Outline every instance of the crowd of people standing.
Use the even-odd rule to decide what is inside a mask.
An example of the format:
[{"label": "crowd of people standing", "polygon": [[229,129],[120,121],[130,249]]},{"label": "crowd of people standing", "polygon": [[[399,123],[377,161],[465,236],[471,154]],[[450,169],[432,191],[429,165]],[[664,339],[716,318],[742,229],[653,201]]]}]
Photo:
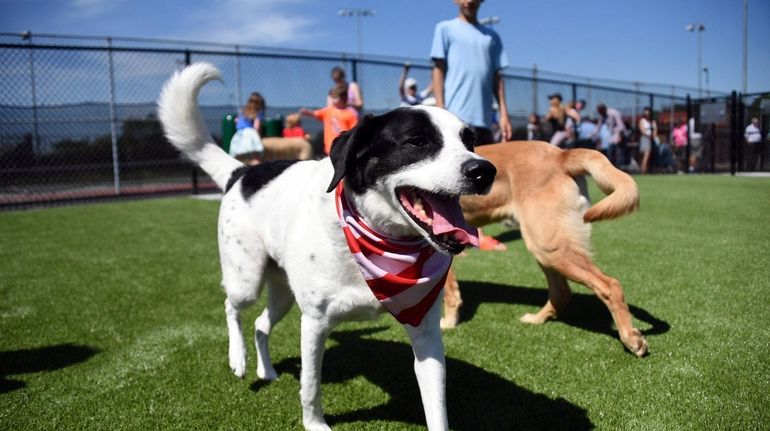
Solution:
[{"label": "crowd of people standing", "polygon": [[[444,108],[454,113],[474,130],[477,146],[514,138],[506,97],[505,81],[501,73],[510,63],[499,35],[491,28],[480,24],[477,17],[482,0],[454,0],[459,12],[456,17],[436,23],[430,50],[432,65],[429,83],[421,88],[418,81],[410,75],[411,65],[405,62],[397,86],[400,106],[433,105]],[[695,119],[671,125],[670,132],[662,136],[655,113],[648,107],[643,108],[641,115],[626,120],[619,110],[604,103],[597,103],[593,117],[586,109],[588,105],[585,100],[564,101],[562,95],[557,92],[547,95],[548,107],[542,119],[536,112],[530,114],[525,128],[518,129],[517,138],[545,140],[561,148],[592,148],[603,152],[614,165],[633,172],[648,173],[655,170],[680,171],[697,169],[703,152],[703,137],[695,130]],[[331,72],[332,85],[326,96],[326,105],[317,109],[302,108],[299,112],[287,116],[283,136],[304,138],[314,142],[317,156],[328,155],[335,137],[356,125],[364,110],[364,95],[358,83],[346,79],[345,68],[335,66]],[[236,123],[238,131],[230,148],[233,155],[249,163],[258,163],[263,150],[259,142],[260,122],[264,120],[265,100],[255,91],[240,112]],[[755,117],[745,130],[748,169],[761,168],[762,138],[759,122]],[[323,123],[323,133],[308,135],[300,123],[302,117],[315,119]]]}]

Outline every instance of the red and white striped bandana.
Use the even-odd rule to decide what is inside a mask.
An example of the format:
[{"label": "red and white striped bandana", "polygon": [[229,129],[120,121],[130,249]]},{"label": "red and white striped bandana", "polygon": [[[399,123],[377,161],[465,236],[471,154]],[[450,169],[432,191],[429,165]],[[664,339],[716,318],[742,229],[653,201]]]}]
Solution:
[{"label": "red and white striped bandana", "polygon": [[336,190],[336,207],[347,244],[369,287],[375,296],[382,304],[400,323],[418,326],[436,300],[443,286],[453,258],[437,251],[423,238],[401,239],[391,238],[376,232],[367,226],[353,208],[344,192],[343,184],[341,181]]}]

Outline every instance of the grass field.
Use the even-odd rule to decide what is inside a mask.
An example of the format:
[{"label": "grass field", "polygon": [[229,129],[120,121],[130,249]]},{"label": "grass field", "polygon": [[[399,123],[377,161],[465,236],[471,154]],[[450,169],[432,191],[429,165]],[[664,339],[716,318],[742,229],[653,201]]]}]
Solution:
[{"label": "grass field", "polygon": [[[652,354],[640,360],[622,349],[607,310],[585,287],[573,285],[575,296],[569,310],[556,321],[538,327],[520,324],[517,317],[542,305],[546,300],[545,279],[516,233],[496,224],[486,231],[507,240],[509,252],[473,252],[456,259],[465,303],[459,328],[446,333],[448,404],[451,428],[458,430],[554,429],[655,430],[770,430],[770,179],[711,176],[637,176],[642,198],[641,212],[623,219],[594,225],[594,245],[598,266],[621,280],[637,326],[646,334]],[[271,430],[301,429],[299,395],[299,314],[295,307],[276,329],[270,346],[280,377],[269,385],[255,380],[254,346],[250,344],[248,377],[240,381],[230,374],[215,233],[218,202],[175,198],[7,213],[0,213],[0,430],[162,429]],[[323,400],[328,421],[337,430],[424,430],[424,420],[405,332],[388,314],[375,322],[342,324],[327,343],[323,379]],[[245,313],[246,334],[261,307]]]}]

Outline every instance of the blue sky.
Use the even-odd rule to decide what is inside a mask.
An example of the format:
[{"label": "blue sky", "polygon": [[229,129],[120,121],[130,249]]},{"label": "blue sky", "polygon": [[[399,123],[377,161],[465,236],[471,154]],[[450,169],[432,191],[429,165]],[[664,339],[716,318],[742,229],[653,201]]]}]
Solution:
[{"label": "blue sky", "polygon": [[[540,69],[584,76],[697,87],[697,55],[696,34],[685,31],[687,23],[704,23],[707,29],[702,35],[702,62],[709,67],[710,88],[719,91],[740,90],[742,75],[743,0],[650,0],[646,1],[604,0],[486,0],[481,7],[480,17],[499,16],[501,21],[494,28],[500,33],[512,66],[529,67],[536,63]],[[0,0],[0,32],[64,33],[71,34],[168,38],[355,53],[357,49],[355,19],[339,17],[338,10],[345,8],[363,8],[376,10],[376,16],[362,18],[363,50],[365,54],[427,58],[435,22],[457,16],[457,7],[449,0],[216,0],[212,1],[86,0]],[[770,0],[749,0],[749,46],[748,92],[770,91]]]}]

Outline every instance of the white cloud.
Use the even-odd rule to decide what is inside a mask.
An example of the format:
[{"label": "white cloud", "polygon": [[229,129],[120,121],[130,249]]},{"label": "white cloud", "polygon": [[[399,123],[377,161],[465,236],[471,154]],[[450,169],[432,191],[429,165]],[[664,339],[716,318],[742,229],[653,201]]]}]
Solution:
[{"label": "white cloud", "polygon": [[200,40],[240,44],[264,45],[275,44],[294,44],[314,37],[312,30],[317,20],[299,15],[297,11],[306,0],[285,0],[278,2],[271,0],[221,0],[210,4],[210,9],[196,11],[191,17],[189,21],[193,28],[188,28],[185,37]]},{"label": "white cloud", "polygon": [[102,13],[120,2],[113,0],[71,0],[72,12],[78,16],[83,17],[91,17],[102,14]]}]

